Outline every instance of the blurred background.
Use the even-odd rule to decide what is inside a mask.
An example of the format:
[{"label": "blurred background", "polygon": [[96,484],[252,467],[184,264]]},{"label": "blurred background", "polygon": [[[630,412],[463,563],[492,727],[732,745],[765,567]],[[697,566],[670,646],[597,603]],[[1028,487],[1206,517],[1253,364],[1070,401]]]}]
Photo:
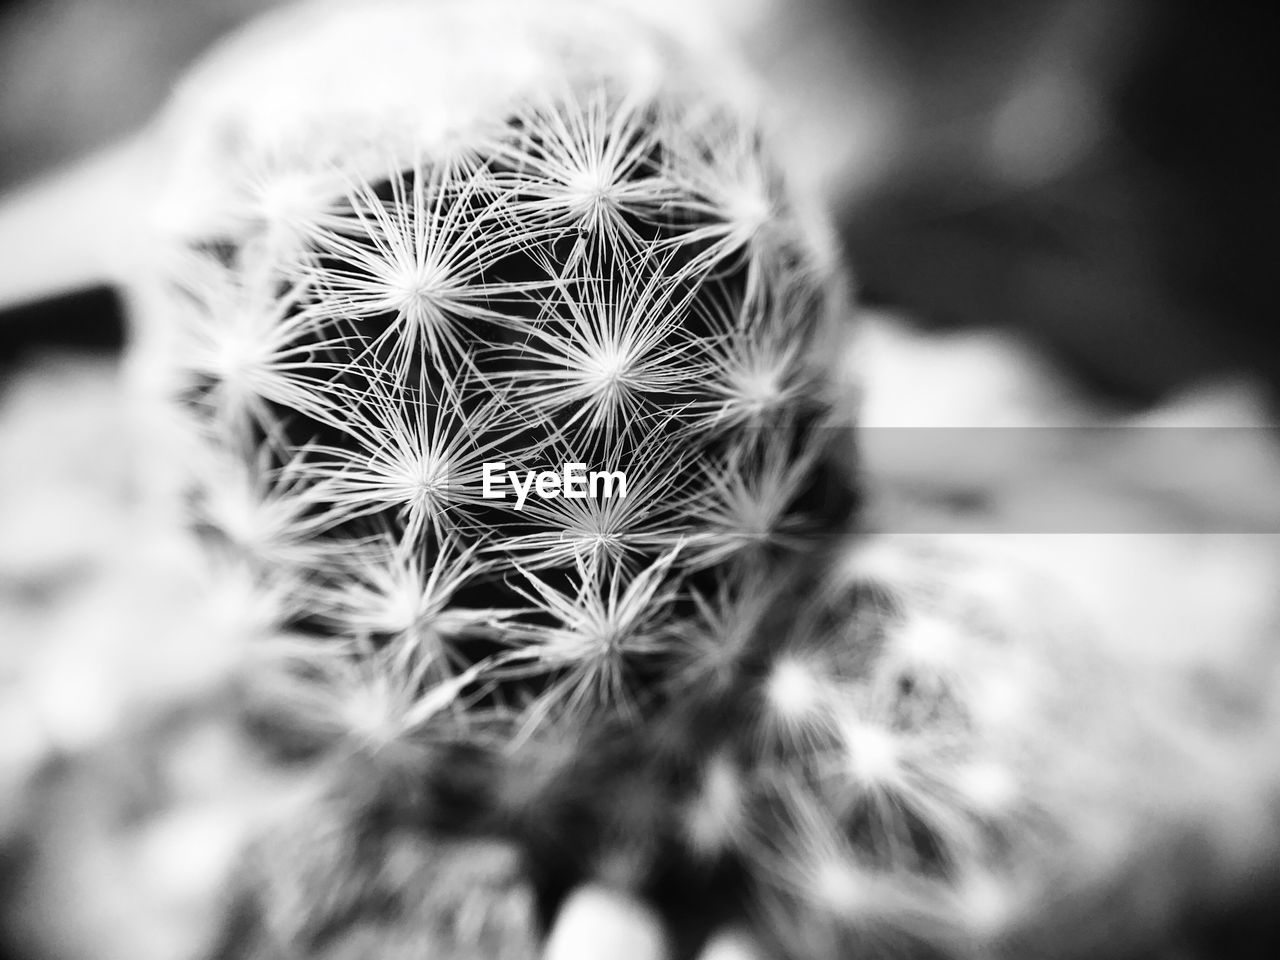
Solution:
[{"label": "blurred background", "polygon": [[[1280,384],[1272,274],[1280,215],[1277,87],[1264,70],[1278,35],[1270,5],[1174,0],[656,0],[642,5],[683,32],[707,31],[743,48],[768,85],[789,166],[826,201],[870,317],[888,318],[866,356],[871,424],[899,422],[903,409],[922,401],[924,423],[941,409],[1026,422],[1186,412],[1252,426],[1271,421]],[[115,361],[126,339],[119,303],[109,287],[93,287],[0,313],[0,709],[5,750],[0,762],[0,949],[16,957],[169,957],[189,955],[207,927],[210,901],[254,810],[290,782],[223,721],[235,709],[222,694],[147,649],[155,674],[142,683],[123,664],[144,662],[125,637],[104,648],[93,626],[102,606],[150,602],[119,587],[166,569],[163,551],[134,556],[126,578],[114,552],[133,535],[126,418],[114,400]],[[275,4],[267,0],[11,0],[0,5],[0,196],[134,133],[157,111],[174,81],[204,49],[244,20]],[[1276,956],[1280,935],[1269,909],[1279,888],[1262,883],[1246,895],[1188,917],[1176,938],[1118,951],[1117,956]],[[1273,531],[1280,470],[1268,431],[1255,432],[1223,454],[1225,469],[1193,493],[1207,502],[1250,500]],[[1223,623],[1253,635],[1269,628],[1275,557],[1230,552],[1223,586],[1195,623]],[[1090,452],[1091,480],[1110,491],[1115,470],[1126,471],[1129,500],[1146,507],[1151,460],[1127,464],[1113,446]],[[1187,590],[1207,572],[1202,562],[1158,567],[1165,580],[1134,591],[1128,604],[1159,605],[1166,590]],[[45,726],[30,730],[23,702],[42,698]],[[933,470],[887,460],[884,471]],[[1224,493],[1223,475],[1244,480]]]}]

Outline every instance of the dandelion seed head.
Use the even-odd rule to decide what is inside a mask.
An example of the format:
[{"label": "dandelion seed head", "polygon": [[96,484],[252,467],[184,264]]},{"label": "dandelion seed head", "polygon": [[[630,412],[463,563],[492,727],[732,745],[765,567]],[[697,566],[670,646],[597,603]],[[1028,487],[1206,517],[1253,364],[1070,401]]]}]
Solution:
[{"label": "dandelion seed head", "polygon": [[348,604],[358,603],[362,624],[372,632],[383,634],[402,634],[414,628],[428,611],[430,595],[424,588],[423,577],[416,564],[394,564],[374,573],[358,598],[352,596],[350,590],[346,596]]},{"label": "dandelion seed head", "polygon": [[593,162],[584,168],[573,172],[569,177],[567,183],[566,200],[570,209],[584,219],[596,221],[618,206],[614,191],[614,172],[602,164]]},{"label": "dandelion seed head", "polygon": [[785,723],[797,724],[810,720],[823,710],[825,689],[823,679],[813,664],[792,656],[783,656],[776,659],[766,680],[765,691],[766,700],[774,714]]},{"label": "dandelion seed head", "polygon": [[400,732],[396,710],[389,691],[382,684],[368,683],[351,689],[342,703],[342,722],[352,735],[363,741],[375,744],[385,744],[394,740]]},{"label": "dandelion seed head", "polygon": [[416,463],[417,469],[412,477],[413,488],[418,498],[428,498],[433,502],[446,496],[449,488],[449,473],[448,464],[432,454],[426,453]]},{"label": "dandelion seed head", "polygon": [[749,238],[761,230],[773,217],[772,203],[760,184],[744,182],[725,191],[723,205],[725,215],[734,225],[736,234],[745,238]]},{"label": "dandelion seed head", "polygon": [[422,615],[421,598],[412,592],[412,587],[417,585],[405,584],[402,591],[386,597],[386,605],[376,625],[385,632],[394,633],[402,632],[412,629]]},{"label": "dandelion seed head", "polygon": [[897,783],[902,775],[901,759],[902,755],[900,737],[891,730],[883,726],[857,719],[846,719],[841,725],[841,735],[846,756],[847,771],[857,783],[869,787],[883,787]]},{"label": "dandelion seed head", "polygon": [[252,331],[244,330],[237,332],[233,328],[218,342],[211,356],[213,372],[223,381],[240,382],[245,380],[261,369],[265,351],[260,338],[254,336]]},{"label": "dandelion seed head", "polygon": [[300,594],[292,577],[285,571],[262,571],[243,561],[214,560],[211,572],[212,585],[205,599],[207,608],[202,615],[203,624],[238,642],[260,642],[270,637],[297,612]]},{"label": "dandelion seed head", "polygon": [[398,265],[399,269],[388,279],[388,290],[391,297],[395,299],[399,308],[408,311],[437,307],[445,300],[445,273],[437,264],[426,263],[424,264]]},{"label": "dandelion seed head", "polygon": [[586,378],[598,384],[599,392],[607,394],[618,390],[623,384],[631,365],[627,351],[617,344],[604,343],[590,357],[584,371]]},{"label": "dandelion seed head", "polygon": [[734,388],[743,405],[751,415],[758,417],[775,406],[783,396],[782,382],[783,374],[779,369],[760,366],[743,371],[734,378]]},{"label": "dandelion seed head", "polygon": [[844,918],[854,918],[864,916],[873,903],[869,888],[870,884],[868,877],[857,865],[844,858],[827,853],[819,855],[809,869],[809,896],[812,902],[821,909]]}]

